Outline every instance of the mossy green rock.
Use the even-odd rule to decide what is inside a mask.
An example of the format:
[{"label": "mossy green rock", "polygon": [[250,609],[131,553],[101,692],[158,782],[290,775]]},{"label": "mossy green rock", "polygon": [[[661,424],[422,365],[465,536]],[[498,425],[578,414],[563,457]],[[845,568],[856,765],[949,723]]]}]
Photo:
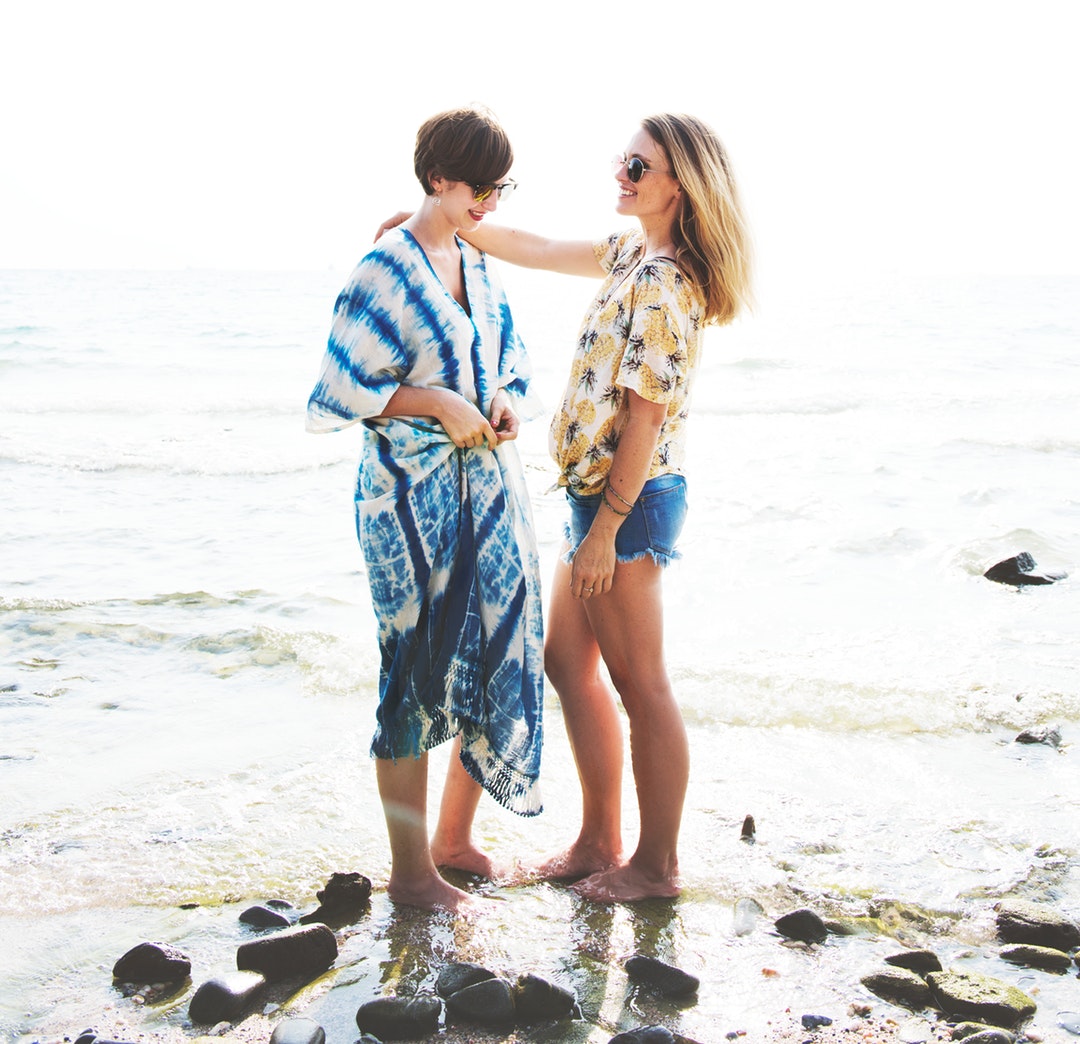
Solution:
[{"label": "mossy green rock", "polygon": [[1059,973],[1064,973],[1069,971],[1072,965],[1072,960],[1068,954],[1060,950],[1048,947],[1029,945],[1017,945],[1002,950],[1000,955],[1003,960],[1012,963]]},{"label": "mossy green rock", "polygon": [[917,1011],[927,1007],[931,1000],[931,990],[919,975],[907,969],[898,967],[891,967],[865,976],[860,981],[866,989],[885,1000]]},{"label": "mossy green rock", "polygon": [[996,1027],[1013,1027],[1029,1019],[1035,1014],[1037,1006],[1029,996],[1018,988],[992,977],[972,972],[931,972],[926,978],[937,1004],[950,1016],[976,1020]]}]

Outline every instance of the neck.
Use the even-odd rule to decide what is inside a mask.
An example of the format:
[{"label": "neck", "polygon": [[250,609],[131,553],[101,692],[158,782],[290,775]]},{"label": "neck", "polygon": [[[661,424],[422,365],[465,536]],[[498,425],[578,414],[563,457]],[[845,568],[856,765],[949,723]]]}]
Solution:
[{"label": "neck", "polygon": [[667,256],[674,257],[676,251],[674,243],[672,222],[667,220],[650,221],[643,218],[641,222],[642,231],[645,239],[645,256]]},{"label": "neck", "polygon": [[440,208],[434,205],[434,197],[426,196],[422,205],[402,226],[408,229],[427,251],[448,251],[456,248],[457,229],[444,217]]}]

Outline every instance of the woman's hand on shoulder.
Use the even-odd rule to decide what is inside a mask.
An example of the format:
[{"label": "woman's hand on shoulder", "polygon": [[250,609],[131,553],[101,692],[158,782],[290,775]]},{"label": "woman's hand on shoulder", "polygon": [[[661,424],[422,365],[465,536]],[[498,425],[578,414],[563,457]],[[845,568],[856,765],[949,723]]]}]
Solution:
[{"label": "woman's hand on shoulder", "polygon": [[379,227],[376,233],[374,241],[377,242],[382,236],[387,231],[398,226],[412,216],[413,211],[399,211],[391,217],[385,220]]}]

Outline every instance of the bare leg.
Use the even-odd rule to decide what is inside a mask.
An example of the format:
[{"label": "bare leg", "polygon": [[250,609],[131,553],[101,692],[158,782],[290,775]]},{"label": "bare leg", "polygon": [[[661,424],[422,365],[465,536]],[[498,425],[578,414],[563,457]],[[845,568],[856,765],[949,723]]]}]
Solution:
[{"label": "bare leg", "polygon": [[550,859],[539,867],[540,876],[551,878],[579,878],[619,863],[622,856],[621,823],[621,798],[623,759],[622,725],[616,700],[600,673],[600,653],[582,602],[570,594],[570,567],[560,560],[555,569],[545,652],[545,670],[554,689],[558,693],[582,789],[582,824],[578,837],[568,850]]},{"label": "bare leg", "polygon": [[383,759],[376,759],[377,778],[387,824],[392,862],[388,893],[393,901],[430,910],[441,909],[457,910],[469,904],[468,894],[452,886],[440,876],[433,862],[428,841],[426,819],[427,779],[427,754],[419,758]]},{"label": "bare leg", "polygon": [[627,863],[593,875],[574,886],[583,896],[600,901],[630,901],[644,898],[673,896],[679,894],[677,844],[689,773],[689,750],[684,722],[667,676],[663,655],[661,568],[648,558],[617,564],[612,591],[584,603],[589,622],[630,722],[631,756],[640,813],[640,833],[636,849]]},{"label": "bare leg", "polygon": [[490,879],[497,875],[490,858],[473,844],[471,833],[474,818],[483,789],[465,770],[460,761],[461,742],[459,737],[454,740],[436,828],[431,841],[431,855],[436,866],[461,870]]}]

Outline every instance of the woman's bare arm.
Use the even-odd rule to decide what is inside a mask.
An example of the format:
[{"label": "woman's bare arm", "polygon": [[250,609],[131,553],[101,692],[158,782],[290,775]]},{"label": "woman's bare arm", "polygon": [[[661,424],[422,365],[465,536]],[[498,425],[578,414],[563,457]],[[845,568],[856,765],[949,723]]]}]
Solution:
[{"label": "woman's bare arm", "polygon": [[454,444],[460,448],[469,448],[484,445],[493,450],[499,441],[499,437],[489,422],[475,406],[457,392],[443,388],[422,388],[403,384],[398,386],[380,415],[384,417],[417,416],[435,417],[443,427]]},{"label": "woman's bare arm", "polygon": [[507,226],[481,224],[476,230],[459,231],[460,237],[483,251],[499,259],[519,266],[546,270],[565,274],[599,278],[606,275],[595,255],[592,242],[585,240],[557,240]]},{"label": "woman's bare arm", "polygon": [[[587,240],[557,240],[505,226],[493,225],[482,225],[473,231],[458,233],[461,237],[479,249],[499,259],[519,266],[547,270],[564,274],[601,278],[606,274],[595,257],[592,242]],[[413,214],[408,211],[399,211],[381,224],[376,234],[376,241],[388,230],[399,225]]]}]

